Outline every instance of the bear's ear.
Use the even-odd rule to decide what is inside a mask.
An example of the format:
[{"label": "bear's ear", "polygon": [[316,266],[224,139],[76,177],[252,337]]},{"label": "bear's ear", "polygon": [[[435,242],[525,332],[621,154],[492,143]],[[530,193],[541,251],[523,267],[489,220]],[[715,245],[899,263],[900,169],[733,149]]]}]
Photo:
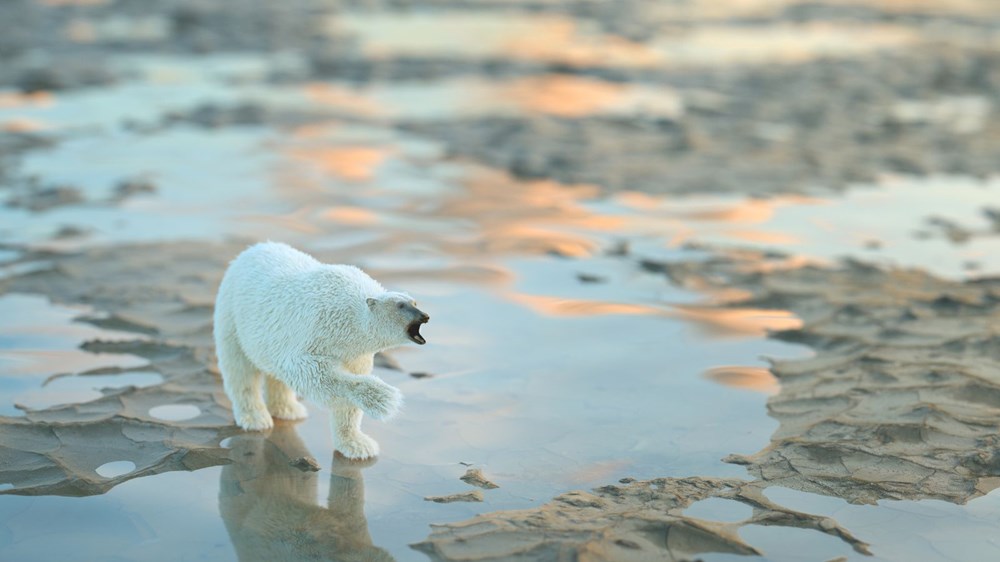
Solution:
[{"label": "bear's ear", "polygon": [[370,297],[366,299],[366,301],[369,307],[374,307],[377,302],[376,299]]}]

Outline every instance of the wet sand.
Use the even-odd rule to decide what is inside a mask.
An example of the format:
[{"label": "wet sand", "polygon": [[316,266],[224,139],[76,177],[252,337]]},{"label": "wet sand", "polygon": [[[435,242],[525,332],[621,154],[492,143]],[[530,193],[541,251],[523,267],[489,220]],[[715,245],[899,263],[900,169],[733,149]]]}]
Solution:
[{"label": "wet sand", "polygon": [[[1000,232],[998,228],[996,24],[1000,14],[981,6],[906,4],[690,3],[667,10],[643,4],[422,2],[417,10],[393,3],[291,3],[246,10],[223,0],[189,7],[148,2],[23,2],[0,6],[0,21],[6,21],[0,88],[0,390],[0,558],[171,559],[437,559],[733,560],[728,555],[774,559],[980,560],[993,558],[1000,469],[996,459]],[[327,261],[359,264],[389,286],[409,290],[432,312],[427,346],[380,357],[379,374],[407,394],[407,411],[393,424],[365,423],[385,450],[378,462],[354,464],[334,456],[323,411],[260,436],[235,429],[215,366],[211,340],[212,301],[226,263],[250,242],[268,238],[289,241]]]}]

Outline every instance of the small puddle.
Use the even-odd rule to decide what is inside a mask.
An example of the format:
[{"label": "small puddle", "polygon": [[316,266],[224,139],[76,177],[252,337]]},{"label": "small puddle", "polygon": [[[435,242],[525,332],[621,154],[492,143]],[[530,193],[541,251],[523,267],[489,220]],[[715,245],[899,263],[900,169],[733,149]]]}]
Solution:
[{"label": "small puddle", "polygon": [[141,388],[158,384],[164,381],[159,374],[151,372],[130,372],[113,375],[81,375],[60,377],[52,380],[39,389],[25,391],[17,397],[17,403],[29,409],[41,409],[66,404],[80,404],[101,398],[105,393],[129,387]]},{"label": "small puddle", "polygon": [[176,405],[163,405],[154,407],[149,410],[149,415],[155,418],[167,421],[183,421],[196,418],[201,415],[201,411],[198,407],[193,405],[178,404]]},{"label": "small puddle", "polygon": [[683,515],[687,516],[711,521],[728,522],[739,522],[749,519],[752,515],[753,509],[749,506],[740,502],[718,498],[709,498],[694,503],[683,511]]},{"label": "small puddle", "polygon": [[112,461],[101,465],[94,471],[99,475],[105,478],[113,478],[130,473],[136,468],[135,462],[127,461]]},{"label": "small puddle", "polygon": [[100,329],[75,320],[91,311],[82,307],[69,307],[50,303],[48,299],[40,296],[10,293],[0,296],[0,367],[5,375],[0,378],[0,415],[22,415],[15,403],[31,408],[90,400],[100,396],[96,389],[102,386],[116,386],[154,384],[158,376],[148,373],[95,377],[93,381],[85,377],[66,377],[55,379],[51,388],[43,386],[46,376],[67,373],[78,373],[96,369],[120,368],[125,369],[136,368],[146,364],[145,360],[130,355],[91,353],[78,349],[83,342],[96,339],[113,340],[130,340],[143,337],[135,334]]}]

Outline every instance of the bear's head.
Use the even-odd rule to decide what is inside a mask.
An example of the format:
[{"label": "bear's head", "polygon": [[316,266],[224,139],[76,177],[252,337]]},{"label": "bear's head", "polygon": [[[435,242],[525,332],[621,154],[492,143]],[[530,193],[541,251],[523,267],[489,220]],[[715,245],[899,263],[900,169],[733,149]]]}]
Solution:
[{"label": "bear's head", "polygon": [[420,333],[420,327],[429,321],[429,315],[417,308],[416,303],[408,294],[397,292],[386,292],[379,296],[367,298],[368,307],[383,326],[391,332],[390,338],[396,345],[411,341],[421,346],[427,342]]}]

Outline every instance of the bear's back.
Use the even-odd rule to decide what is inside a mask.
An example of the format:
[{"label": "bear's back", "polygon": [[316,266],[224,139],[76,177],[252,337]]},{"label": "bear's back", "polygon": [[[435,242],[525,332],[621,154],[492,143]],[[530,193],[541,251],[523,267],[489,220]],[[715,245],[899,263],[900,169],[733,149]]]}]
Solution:
[{"label": "bear's back", "polygon": [[224,278],[219,298],[225,295],[232,314],[238,336],[249,357],[262,368],[268,369],[272,360],[288,353],[299,353],[307,350],[331,351],[338,346],[357,340],[368,324],[366,298],[379,296],[385,290],[379,283],[355,266],[324,264],[308,255],[282,243],[266,242],[248,248],[233,261]]},{"label": "bear's back", "polygon": [[231,267],[251,267],[256,271],[264,275],[273,274],[304,272],[314,269],[322,265],[318,260],[309,255],[283,243],[269,241],[253,245],[241,253],[233,262]]}]

